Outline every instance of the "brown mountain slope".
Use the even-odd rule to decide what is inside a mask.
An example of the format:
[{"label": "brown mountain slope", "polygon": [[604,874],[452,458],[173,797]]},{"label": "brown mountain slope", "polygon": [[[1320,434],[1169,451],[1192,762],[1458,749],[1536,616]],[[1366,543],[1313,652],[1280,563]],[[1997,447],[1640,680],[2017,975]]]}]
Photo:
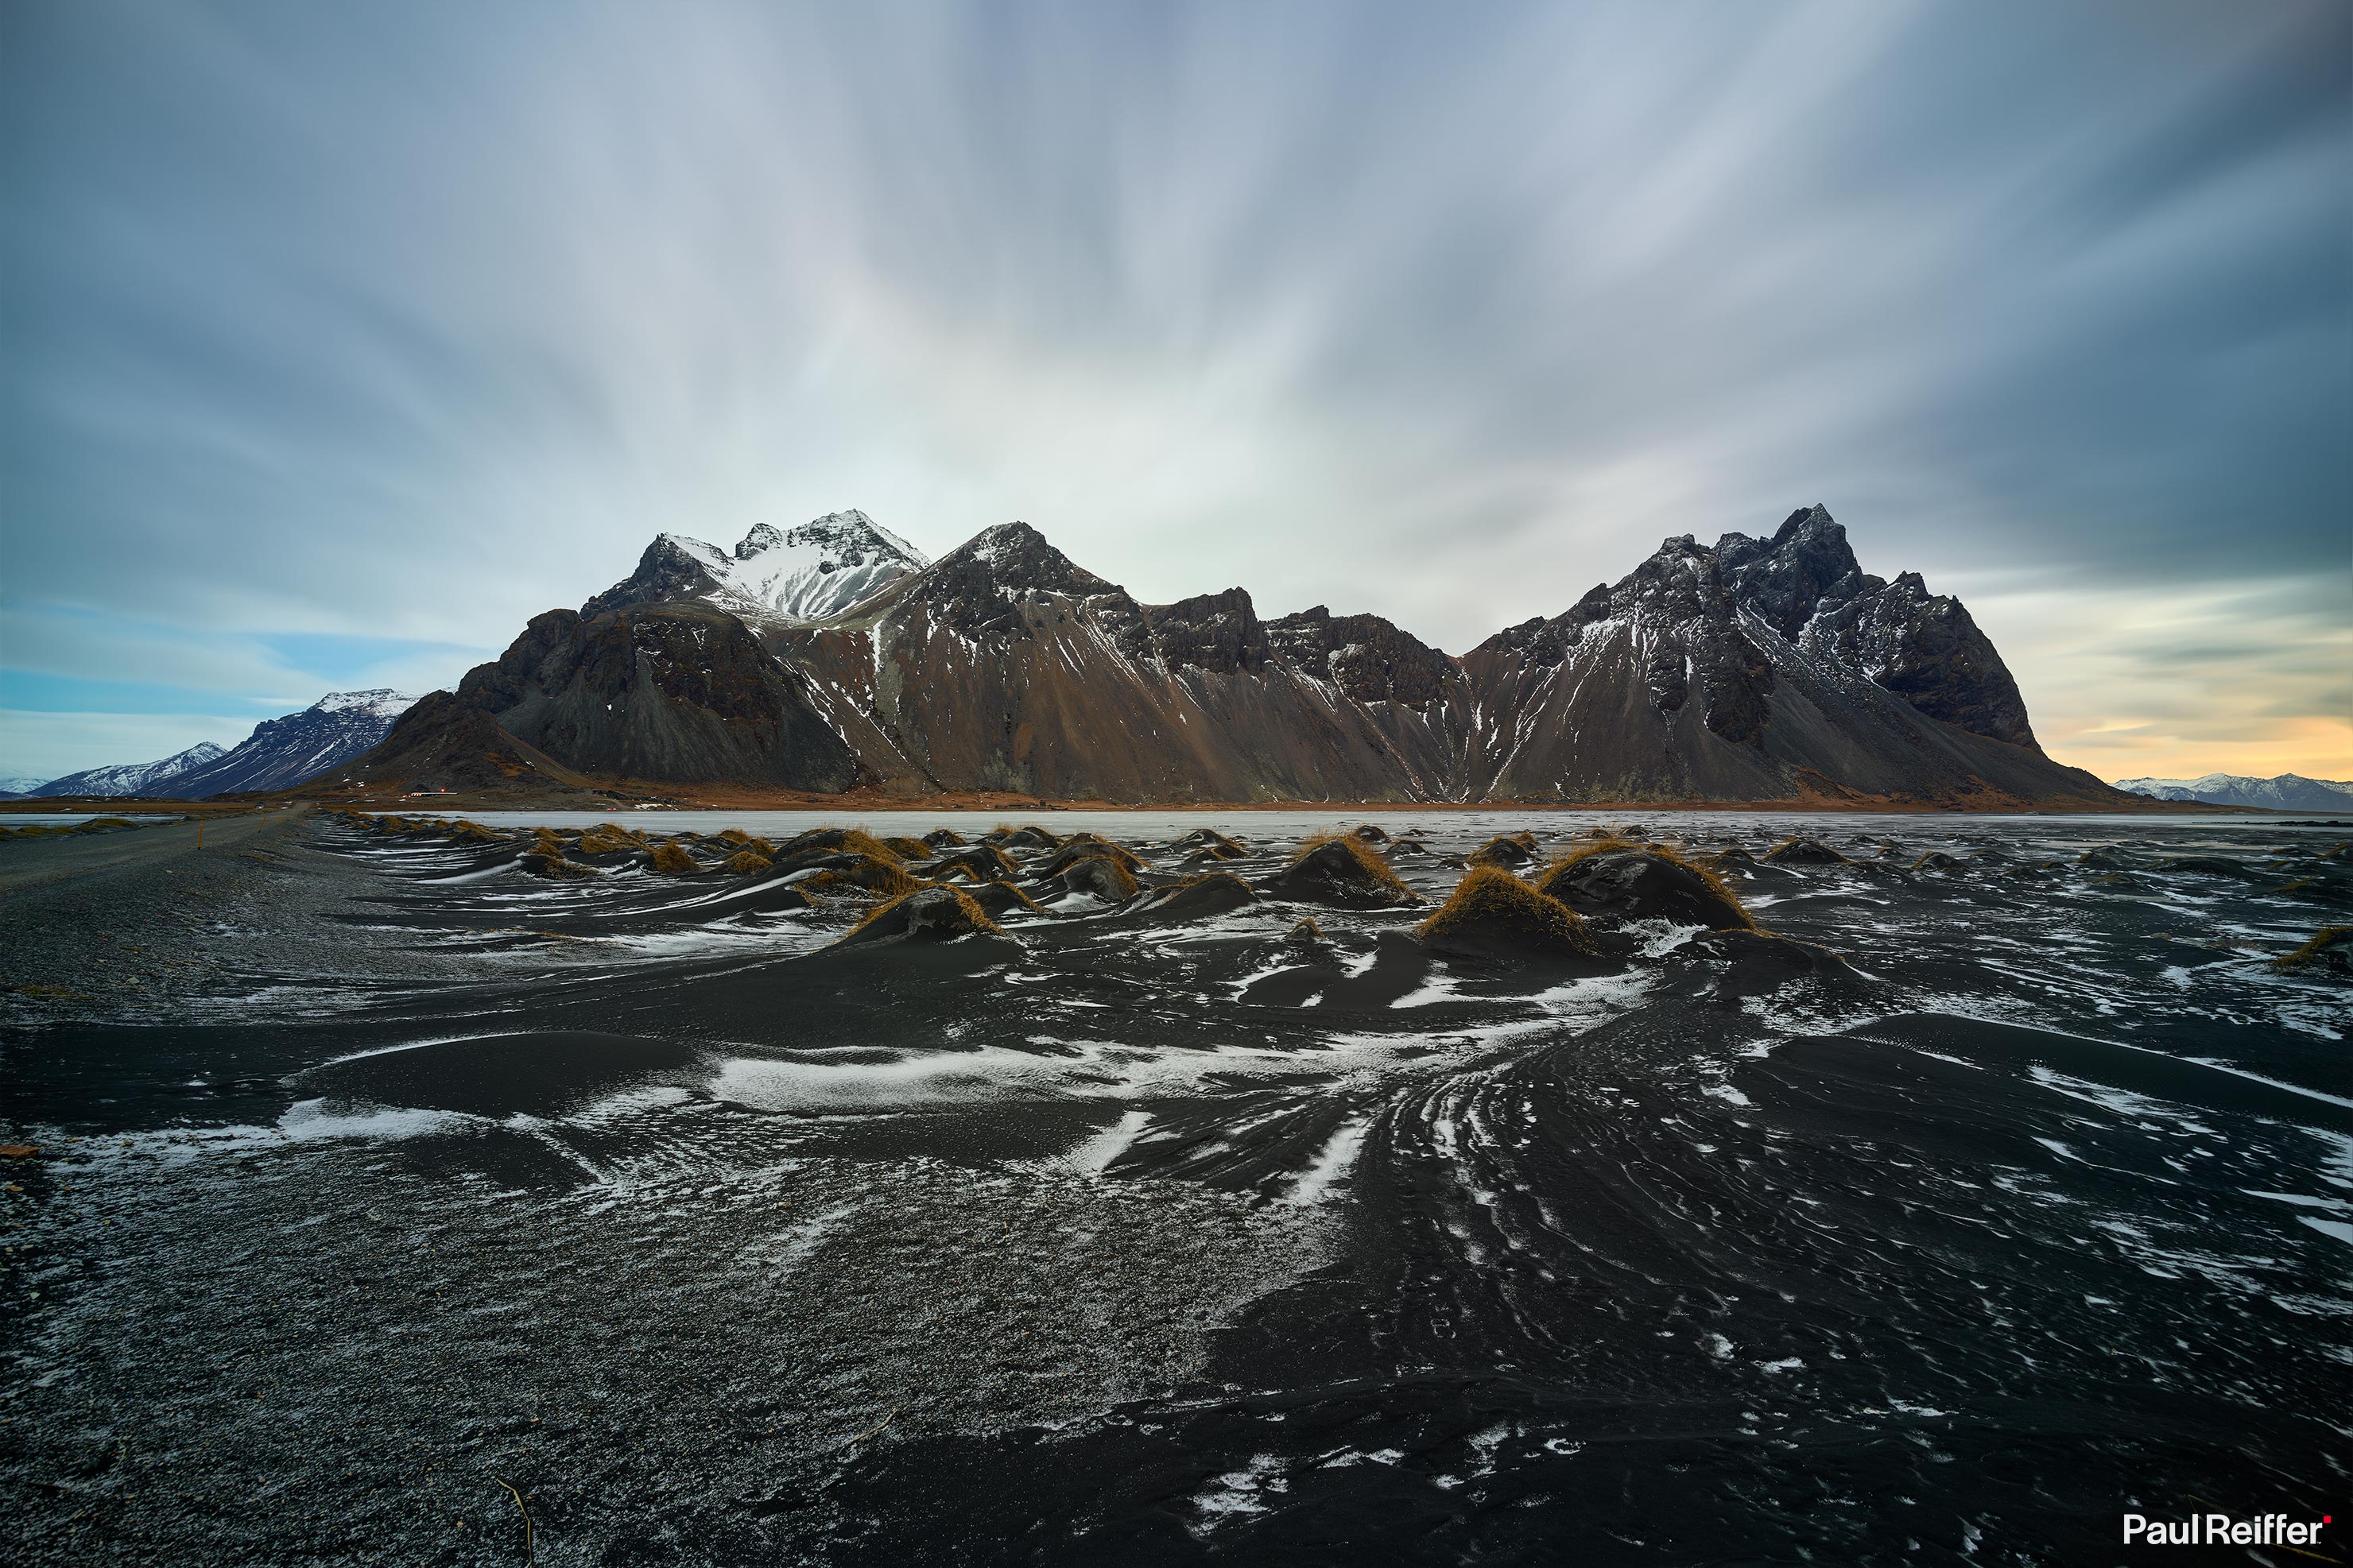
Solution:
[{"label": "brown mountain slope", "polygon": [[1121,588],[1076,566],[1026,524],[992,529],[860,607],[855,619],[768,634],[768,645],[809,673],[821,707],[884,778],[912,788],[1020,791],[1055,797],[1147,801],[1433,798],[1461,775],[1457,736],[1465,692],[1454,662],[1373,616],[1335,622],[1322,611],[1262,624],[1240,588],[1162,607],[1140,605]]}]

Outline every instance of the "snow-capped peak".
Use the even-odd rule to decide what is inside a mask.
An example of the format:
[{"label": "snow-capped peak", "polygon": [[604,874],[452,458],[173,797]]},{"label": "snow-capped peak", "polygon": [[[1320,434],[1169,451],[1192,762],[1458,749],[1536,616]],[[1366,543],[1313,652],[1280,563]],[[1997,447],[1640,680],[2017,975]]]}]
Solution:
[{"label": "snow-capped peak", "polygon": [[636,576],[591,603],[591,608],[656,599],[703,598],[754,618],[804,624],[835,616],[930,563],[928,557],[858,510],[849,509],[784,531],[765,523],[754,526],[731,551],[688,535],[664,532],[649,552]]},{"label": "snow-capped peak", "polygon": [[325,713],[341,713],[361,711],[383,718],[396,717],[421,700],[418,696],[398,692],[391,689],[370,689],[345,692],[331,692],[312,705],[311,711]]}]

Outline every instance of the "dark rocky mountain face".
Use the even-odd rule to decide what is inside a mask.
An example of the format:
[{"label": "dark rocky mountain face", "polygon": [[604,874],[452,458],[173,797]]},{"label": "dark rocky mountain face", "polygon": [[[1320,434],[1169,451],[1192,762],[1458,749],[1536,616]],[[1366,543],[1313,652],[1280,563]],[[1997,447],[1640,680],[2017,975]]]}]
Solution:
[{"label": "dark rocky mountain face", "polygon": [[491,714],[448,691],[436,691],[417,702],[399,717],[384,741],[365,754],[304,786],[303,795],[331,795],[348,784],[398,788],[407,791],[512,796],[518,805],[589,794],[591,780],[504,731]]},{"label": "dark rocky mountain face", "polygon": [[[899,574],[843,613],[812,622],[729,609],[733,556],[665,535],[629,578],[583,608],[540,616],[501,660],[470,674],[458,695],[515,740],[587,774],[836,791],[860,781],[902,794],[984,789],[1114,801],[1508,799],[1786,800],[1803,795],[1989,805],[2116,802],[2106,784],[2041,755],[2014,680],[1964,607],[1907,574],[1891,583],[1862,571],[1840,525],[1818,506],[1794,512],[1770,538],[1672,539],[1617,584],[1596,585],[1561,615],[1507,628],[1457,661],[1377,616],[1313,609],[1265,621],[1240,587],[1152,606],[1075,563],[1025,523],[992,528],[935,563]],[[783,539],[738,546],[741,559],[775,557]]]},{"label": "dark rocky mountain face", "polygon": [[2112,800],[2098,780],[2042,756],[2015,683],[1995,649],[1956,599],[1929,595],[1916,574],[1889,582],[1861,571],[1841,527],[1820,506],[1794,512],[1769,540],[1728,533],[1711,548],[1676,537],[1617,584],[1598,586],[1561,616],[1510,627],[1462,660],[1482,704],[1472,787],[1481,796],[1774,800],[1807,792],[1914,800]]},{"label": "dark rocky mountain face", "polygon": [[691,604],[641,605],[589,615],[555,610],[535,618],[499,661],[475,668],[459,686],[459,700],[491,715],[505,732],[586,773],[654,781],[738,784],[828,793],[849,789],[863,776],[858,760],[812,705],[807,678],[775,657],[739,619],[712,606]]}]

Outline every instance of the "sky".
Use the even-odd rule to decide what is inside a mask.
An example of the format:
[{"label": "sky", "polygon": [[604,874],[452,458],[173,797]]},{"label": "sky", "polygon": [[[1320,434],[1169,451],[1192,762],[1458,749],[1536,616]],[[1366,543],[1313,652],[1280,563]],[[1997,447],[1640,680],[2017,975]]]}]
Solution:
[{"label": "sky", "polygon": [[39,777],[236,739],[332,689],[447,687],[543,612],[609,586],[659,531],[719,541],[854,506],[933,554],[1016,518],[1147,603],[1244,584],[1269,616],[1316,604],[1381,614],[1451,653],[1627,573],[1668,534],[1767,531],[1797,506],[1827,504],[1869,570],[1959,595],[2011,665],[2047,750],[2107,777],[2353,770],[2353,5],[2316,3],[1608,4],[1562,5],[710,4],[17,0],[0,10],[0,773]]}]

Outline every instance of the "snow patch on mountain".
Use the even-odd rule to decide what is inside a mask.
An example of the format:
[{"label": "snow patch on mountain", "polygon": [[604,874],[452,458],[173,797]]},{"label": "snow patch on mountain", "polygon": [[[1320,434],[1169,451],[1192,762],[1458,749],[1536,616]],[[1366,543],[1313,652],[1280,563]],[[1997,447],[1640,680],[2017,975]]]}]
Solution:
[{"label": "snow patch on mountain", "polygon": [[142,763],[112,765],[85,770],[46,782],[27,794],[43,798],[72,795],[128,796],[153,794],[158,786],[181,774],[211,763],[227,754],[223,747],[207,741],[168,757]]},{"label": "snow patch on mountain", "polygon": [[586,606],[590,614],[632,603],[700,599],[752,621],[799,625],[830,618],[930,563],[928,557],[858,510],[850,509],[784,531],[764,523],[754,527],[731,551],[685,534],[663,533],[648,548],[634,575]]},{"label": "snow patch on mountain", "polygon": [[245,742],[210,762],[150,785],[154,793],[173,798],[195,799],[216,795],[290,789],[349,761],[378,745],[397,718],[420,699],[385,688],[328,694],[307,710],[260,723]]}]

